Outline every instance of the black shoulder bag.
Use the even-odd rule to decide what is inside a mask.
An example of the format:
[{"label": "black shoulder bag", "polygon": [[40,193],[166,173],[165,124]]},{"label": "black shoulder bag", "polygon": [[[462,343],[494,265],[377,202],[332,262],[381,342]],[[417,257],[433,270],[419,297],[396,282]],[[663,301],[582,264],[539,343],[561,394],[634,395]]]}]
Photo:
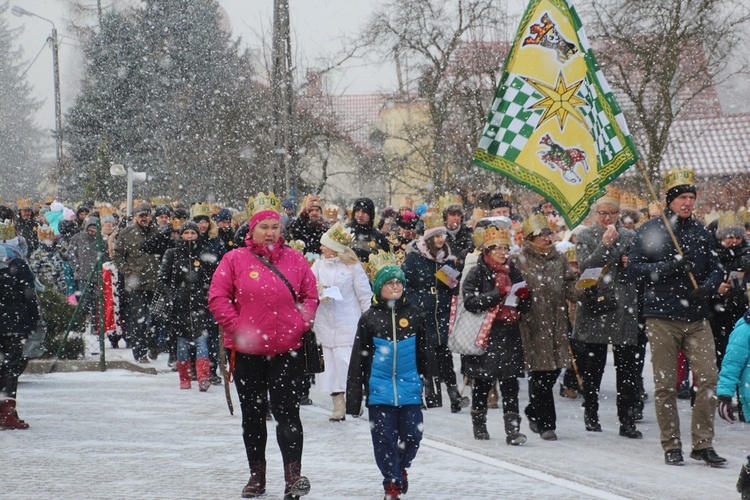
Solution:
[{"label": "black shoulder bag", "polygon": [[[305,367],[305,373],[310,374],[321,373],[325,370],[325,366],[322,349],[316,338],[315,332],[311,329],[303,333],[303,344],[301,352],[304,357]],[[297,295],[291,284],[282,273],[265,258],[252,252],[248,248],[248,251],[256,257],[267,267],[278,276],[279,276],[288,288],[293,298],[295,303],[298,303],[297,299]]]}]

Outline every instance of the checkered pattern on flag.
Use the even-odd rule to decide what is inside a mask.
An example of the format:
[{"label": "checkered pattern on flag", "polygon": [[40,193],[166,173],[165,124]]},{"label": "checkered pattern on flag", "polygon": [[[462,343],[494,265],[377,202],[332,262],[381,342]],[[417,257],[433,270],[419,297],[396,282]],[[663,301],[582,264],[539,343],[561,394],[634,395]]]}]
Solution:
[{"label": "checkered pattern on flag", "polygon": [[474,155],[474,163],[502,174],[534,190],[554,205],[570,227],[574,227],[586,217],[593,202],[604,193],[604,187],[637,161],[637,154],[622,114],[609,86],[599,68],[574,7],[564,0],[531,0],[521,22],[492,103],[486,124]]}]

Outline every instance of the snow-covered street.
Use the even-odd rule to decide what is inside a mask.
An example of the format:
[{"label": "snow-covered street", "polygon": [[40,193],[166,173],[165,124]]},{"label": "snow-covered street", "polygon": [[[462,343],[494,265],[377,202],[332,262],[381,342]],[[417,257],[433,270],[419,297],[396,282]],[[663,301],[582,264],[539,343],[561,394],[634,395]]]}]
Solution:
[{"label": "snow-covered street", "polygon": [[[144,498],[177,499],[237,498],[248,477],[237,398],[233,390],[236,414],[229,416],[222,387],[212,387],[207,393],[179,390],[177,375],[166,368],[166,355],[150,365],[160,370],[157,376],[120,370],[75,373],[23,374],[19,384],[19,414],[32,425],[28,431],[0,431],[0,448],[4,458],[0,473],[0,497],[12,499]],[[645,439],[634,441],[619,436],[614,404],[613,369],[610,358],[603,385],[601,404],[602,434],[584,431],[580,401],[556,397],[559,441],[547,443],[529,432],[525,420],[521,427],[530,440],[519,448],[505,445],[500,410],[492,410],[488,420],[491,441],[474,441],[468,409],[453,415],[447,407],[425,411],[425,438],[410,473],[410,489],[406,499],[589,498],[718,499],[739,498],[734,487],[742,459],[750,453],[750,428],[746,423],[730,425],[716,418],[716,451],[728,459],[728,467],[716,470],[689,458],[689,401],[679,401],[686,461],[684,468],[664,465],[651,398],[647,401],[644,420],[638,424]],[[313,406],[301,407],[306,439],[302,468],[313,484],[309,499],[382,499],[381,479],[373,458],[367,420],[347,418],[344,423],[329,423],[331,397],[312,390]],[[269,424],[267,499],[280,499],[283,495],[283,473],[272,421]],[[108,351],[110,358],[127,357],[129,350]],[[526,384],[522,380],[521,405],[527,403]],[[646,387],[651,390],[650,362],[646,368]]]}]

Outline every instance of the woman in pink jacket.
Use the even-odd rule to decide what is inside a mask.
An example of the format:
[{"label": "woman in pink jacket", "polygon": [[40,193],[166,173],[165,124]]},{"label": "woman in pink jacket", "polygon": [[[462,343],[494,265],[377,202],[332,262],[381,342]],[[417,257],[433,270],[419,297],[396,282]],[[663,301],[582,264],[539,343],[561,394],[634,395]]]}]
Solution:
[{"label": "woman in pink jacket", "polygon": [[266,417],[269,403],[266,395],[270,393],[270,407],[277,424],[277,439],[283,459],[285,475],[285,500],[297,499],[310,491],[310,481],[301,474],[303,431],[299,413],[299,403],[304,374],[304,360],[300,350],[304,332],[311,328],[318,304],[317,284],[305,258],[298,252],[285,245],[281,232],[279,202],[273,194],[261,193],[247,203],[251,217],[245,248],[238,248],[225,255],[213,276],[209,296],[209,308],[223,329],[225,345],[230,352],[243,417],[243,435],[251,476],[242,493],[243,498],[255,498],[265,493],[265,451],[267,438]]}]

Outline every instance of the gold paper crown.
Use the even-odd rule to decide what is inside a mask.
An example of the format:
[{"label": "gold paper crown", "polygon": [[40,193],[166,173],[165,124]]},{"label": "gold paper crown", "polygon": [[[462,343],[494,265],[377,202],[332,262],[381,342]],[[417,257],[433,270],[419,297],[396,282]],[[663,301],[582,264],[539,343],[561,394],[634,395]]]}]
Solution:
[{"label": "gold paper crown", "polygon": [[107,205],[102,205],[98,207],[99,214],[101,219],[108,216],[112,216],[117,213],[118,210],[113,206],[112,205],[106,204]]},{"label": "gold paper crown", "polygon": [[475,221],[475,222],[480,220],[485,217],[486,217],[486,210],[481,208],[474,208],[472,214],[471,220]]},{"label": "gold paper crown", "polygon": [[439,227],[444,226],[444,222],[442,217],[439,213],[435,212],[427,212],[423,218],[424,226],[425,231],[431,229]]},{"label": "gold paper crown", "polygon": [[549,223],[547,217],[540,213],[534,213],[525,219],[523,225],[523,231],[524,237],[528,237],[528,236],[544,229],[550,229]]},{"label": "gold paper crown", "polygon": [[380,250],[379,250],[377,254],[370,254],[368,263],[365,264],[366,271],[371,282],[372,282],[379,271],[385,267],[390,265],[398,267],[398,264],[394,256],[390,253]]},{"label": "gold paper crown", "polygon": [[0,222],[0,240],[10,240],[16,237],[16,231],[12,221],[9,219]]},{"label": "gold paper crown", "polygon": [[237,213],[233,216],[233,221],[239,226],[243,225],[249,219],[248,214],[246,210],[242,210]]},{"label": "gold paper crown", "polygon": [[721,213],[716,211],[714,207],[704,218],[704,224],[707,226],[713,222],[713,221],[718,220],[720,219],[720,215]]},{"label": "gold paper crown", "polygon": [[190,209],[190,218],[193,219],[200,216],[204,216],[210,218],[211,214],[210,206],[206,203],[198,203],[192,205]]},{"label": "gold paper crown", "polygon": [[510,234],[507,228],[492,225],[480,228],[474,231],[473,240],[475,247],[483,249],[495,246],[504,245],[510,247]]},{"label": "gold paper crown", "polygon": [[738,223],[743,226],[749,222],[750,222],[750,212],[744,207],[740,207],[737,211],[737,215]]},{"label": "gold paper crown", "polygon": [[648,210],[648,203],[645,199],[641,197],[637,197],[637,203],[636,201],[638,211],[645,212]]},{"label": "gold paper crown", "polygon": [[309,194],[304,197],[302,204],[303,210],[307,207],[308,203],[311,202],[313,203],[313,206],[323,207],[323,200],[318,196],[310,194]]},{"label": "gold paper crown", "polygon": [[620,192],[619,188],[615,187],[610,187],[607,191],[604,196],[600,197],[597,201],[597,204],[601,204],[606,203],[618,206],[620,205],[621,192]]},{"label": "gold paper crown", "polygon": [[32,203],[31,199],[18,199],[17,202],[17,206],[18,210],[28,209],[32,209]]},{"label": "gold paper crown", "polygon": [[402,197],[400,200],[398,208],[407,207],[410,209],[412,209],[414,205],[413,199],[409,197]]},{"label": "gold paper crown", "polygon": [[273,211],[281,214],[281,202],[274,193],[269,192],[267,195],[262,192],[253,197],[249,197],[246,207],[247,212],[250,218],[251,217],[260,212],[265,211]]},{"label": "gold paper crown", "polygon": [[155,207],[159,205],[170,205],[172,201],[171,197],[165,196],[160,196],[158,197],[152,197],[151,199],[151,203],[153,207]]},{"label": "gold paper crown", "polygon": [[720,212],[718,215],[718,228],[723,228],[733,226],[740,226],[738,218],[734,211],[727,210],[729,211]]},{"label": "gold paper crown", "polygon": [[353,240],[353,235],[351,229],[347,228],[339,222],[331,227],[325,234],[332,240],[335,242],[348,247]]},{"label": "gold paper crown", "polygon": [[211,216],[213,216],[217,215],[220,210],[221,210],[222,206],[218,204],[211,204],[210,207],[210,212]]},{"label": "gold paper crown", "polygon": [[341,208],[335,205],[329,205],[324,208],[324,216],[326,219],[334,221],[338,219],[338,215]]},{"label": "gold paper crown", "polygon": [[694,171],[686,166],[681,169],[675,169],[667,173],[664,178],[664,186],[665,192],[670,190],[678,186],[687,185],[695,186],[695,180]]},{"label": "gold paper crown", "polygon": [[648,206],[648,213],[650,217],[655,217],[661,215],[661,214],[663,210],[663,206],[656,202],[651,202]]},{"label": "gold paper crown", "polygon": [[634,193],[626,192],[622,192],[620,198],[620,209],[625,210],[638,211],[638,199]]},{"label": "gold paper crown", "polygon": [[287,242],[287,245],[294,250],[304,255],[305,251],[305,242],[301,240],[291,240]]},{"label": "gold paper crown", "polygon": [[39,240],[50,239],[54,239],[54,230],[51,226],[44,224],[46,225],[38,226],[36,230]]},{"label": "gold paper crown", "polygon": [[47,195],[46,194],[44,203],[46,204],[50,204],[54,202],[55,201],[55,197],[52,195]]},{"label": "gold paper crown", "polygon": [[441,212],[446,209],[450,206],[454,205],[458,205],[462,206],[463,204],[462,198],[460,196],[448,193],[440,197],[437,202],[437,205]]}]

